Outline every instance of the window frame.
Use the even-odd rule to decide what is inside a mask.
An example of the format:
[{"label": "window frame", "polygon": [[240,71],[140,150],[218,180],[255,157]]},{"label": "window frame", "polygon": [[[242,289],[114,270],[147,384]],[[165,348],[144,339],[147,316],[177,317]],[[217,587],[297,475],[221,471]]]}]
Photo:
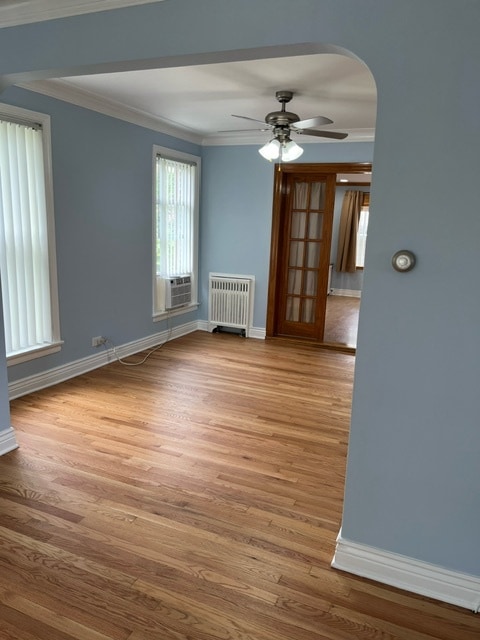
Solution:
[{"label": "window frame", "polygon": [[[200,190],[201,170],[201,157],[158,145],[153,145],[152,158],[152,318],[154,322],[170,317],[182,315],[198,308],[198,263]],[[159,156],[178,162],[183,162],[195,165],[196,169],[195,173],[194,206],[192,242],[192,300],[190,304],[174,309],[161,309],[156,307],[157,291],[157,263],[156,248],[157,228],[156,219],[157,197],[157,156]]]},{"label": "window frame", "polygon": [[52,327],[52,339],[50,343],[45,345],[30,347],[7,356],[7,366],[11,366],[60,351],[63,342],[60,336],[60,324],[57,269],[55,233],[53,174],[51,135],[51,119],[49,115],[6,104],[0,102],[0,120],[16,122],[22,124],[40,124],[42,131],[42,140],[44,171],[47,236],[47,244],[49,268],[50,302],[50,307]]}]

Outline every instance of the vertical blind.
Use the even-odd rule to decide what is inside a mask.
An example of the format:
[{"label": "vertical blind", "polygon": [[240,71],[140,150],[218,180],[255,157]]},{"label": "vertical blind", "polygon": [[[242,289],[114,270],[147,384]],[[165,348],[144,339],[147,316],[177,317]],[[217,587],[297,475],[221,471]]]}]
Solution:
[{"label": "vertical blind", "polygon": [[47,344],[52,342],[52,327],[45,184],[42,131],[38,128],[0,120],[0,267],[7,355]]},{"label": "vertical blind", "polygon": [[156,166],[156,273],[164,277],[190,273],[193,271],[193,248],[195,193],[195,182],[196,164],[174,160],[157,155]]}]

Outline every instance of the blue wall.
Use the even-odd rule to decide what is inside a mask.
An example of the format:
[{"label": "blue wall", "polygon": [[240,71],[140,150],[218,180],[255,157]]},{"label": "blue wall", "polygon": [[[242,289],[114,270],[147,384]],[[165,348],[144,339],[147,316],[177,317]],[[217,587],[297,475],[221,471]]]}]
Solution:
[{"label": "blue wall", "polygon": [[[256,276],[254,327],[265,328],[269,263],[274,165],[264,160],[257,151],[260,145],[201,147],[24,89],[10,87],[1,96],[3,102],[51,115],[56,237],[61,334],[64,344],[59,353],[9,367],[9,380],[13,381],[97,353],[91,346],[91,337],[105,334],[118,345],[139,339],[160,331],[165,324],[152,322],[151,246],[152,218],[152,146],[158,144],[202,156],[202,181],[200,215],[200,306],[199,311],[173,320],[176,324],[196,318],[207,320],[208,273],[212,271]],[[372,161],[373,143],[305,143],[302,162],[335,162]]]},{"label": "blue wall", "polygon": [[[217,271],[235,274],[255,275],[256,281],[254,308],[254,327],[265,328],[270,254],[270,242],[273,196],[274,165],[264,160],[258,153],[259,145],[248,146],[206,147],[203,151],[203,173],[201,227],[201,278],[204,288],[204,301],[209,271]],[[304,154],[296,164],[314,162],[372,162],[373,143],[321,143],[303,144]],[[206,318],[204,309],[200,317]]]},{"label": "blue wall", "polygon": [[[480,297],[476,295],[480,220],[478,213],[477,165],[480,142],[480,38],[480,3],[469,0],[296,0],[293,14],[291,0],[176,0],[2,30],[0,41],[0,82],[90,71],[219,61],[327,51],[349,51],[365,62],[373,73],[379,91],[369,239],[360,318],[343,525],[344,538],[451,569],[480,576],[480,464],[480,439],[478,435],[478,382],[480,378],[480,343],[478,339]],[[391,269],[391,255],[401,247],[415,251],[419,263],[411,273],[400,274]],[[68,273],[81,295],[76,306],[79,322],[87,292],[74,271],[89,256],[76,251]],[[204,271],[215,264],[214,251],[226,252],[215,243],[202,258]],[[107,279],[117,297],[123,294],[115,285],[118,270],[111,268]],[[130,310],[120,338],[132,333]],[[124,235],[130,224],[124,213],[118,212]],[[105,233],[108,249],[118,250],[121,246]],[[265,242],[254,240],[251,251],[265,251]],[[214,200],[207,183],[204,209]],[[147,314],[140,321],[146,332],[151,328]],[[140,260],[137,275],[145,274],[146,262]],[[105,120],[89,115],[84,125]],[[76,215],[94,216],[75,205]],[[210,161],[225,151],[212,149]],[[91,299],[101,305],[99,289]],[[112,256],[114,267],[121,268],[121,260]],[[132,245],[142,244],[140,230]],[[250,263],[265,267],[266,258]],[[112,319],[112,312],[103,308],[104,317]],[[214,228],[214,218],[207,218],[210,230]],[[63,193],[64,207],[68,204],[68,193]],[[103,211],[96,209],[95,216],[102,219]],[[267,195],[260,200],[266,208]]]},{"label": "blue wall", "polygon": [[[13,381],[96,353],[91,346],[91,337],[105,334],[118,346],[161,331],[165,324],[152,322],[152,146],[157,144],[200,155],[200,147],[137,126],[22,89],[9,88],[2,95],[2,101],[51,115],[56,241],[61,337],[65,342],[60,352],[9,368],[9,380]],[[196,318],[196,312],[182,318]]]}]

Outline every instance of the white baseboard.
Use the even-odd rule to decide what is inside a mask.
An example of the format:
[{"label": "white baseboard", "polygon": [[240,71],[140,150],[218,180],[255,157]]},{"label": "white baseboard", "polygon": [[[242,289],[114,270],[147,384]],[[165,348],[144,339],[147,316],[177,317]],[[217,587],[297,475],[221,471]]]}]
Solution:
[{"label": "white baseboard", "polygon": [[266,328],[252,327],[249,330],[249,337],[252,338],[261,339],[265,339],[266,337]]},{"label": "white baseboard", "polygon": [[480,609],[480,577],[453,571],[408,557],[347,540],[343,539],[340,532],[337,541],[336,551],[331,566],[344,571],[451,604],[466,608],[478,613]]},{"label": "white baseboard", "polygon": [[[248,333],[249,333],[248,337],[251,338],[261,339],[265,339],[266,335],[266,329],[257,327],[250,327]],[[208,332],[211,332],[211,327],[209,321],[198,321],[198,329]]]},{"label": "white baseboard", "polygon": [[[115,356],[112,349],[105,349],[101,347],[99,352],[85,358],[12,382],[8,385],[9,391],[9,399],[11,400],[73,378],[115,361]],[[119,357],[123,358],[154,347],[162,343],[188,334],[197,330],[209,331],[207,321],[192,321],[129,343],[116,347],[116,351]],[[265,339],[265,329],[257,328],[251,328],[249,337]]]},{"label": "white baseboard", "polygon": [[14,430],[10,426],[5,430],[0,431],[0,456],[4,455],[18,448],[18,445],[15,436]]},{"label": "white baseboard", "polygon": [[335,288],[331,288],[330,291],[330,295],[353,297],[361,298],[361,291],[359,290],[339,289]]},{"label": "white baseboard", "polygon": [[[112,362],[116,359],[112,349],[100,347],[100,352],[79,360],[12,382],[8,385],[10,400],[34,392],[96,369]],[[162,343],[185,335],[198,329],[198,321],[192,321],[184,324],[117,347],[116,351],[119,357],[123,358],[156,346]]]}]

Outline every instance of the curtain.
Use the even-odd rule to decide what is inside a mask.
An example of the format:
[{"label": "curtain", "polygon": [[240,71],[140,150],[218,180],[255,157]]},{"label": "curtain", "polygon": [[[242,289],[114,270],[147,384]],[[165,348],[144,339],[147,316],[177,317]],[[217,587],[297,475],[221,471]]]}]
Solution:
[{"label": "curtain", "polygon": [[5,338],[7,355],[52,342],[52,326],[48,242],[42,133],[40,129],[0,120],[0,267],[5,327]]},{"label": "curtain", "polygon": [[336,272],[356,272],[356,251],[358,227],[361,209],[363,201],[363,192],[348,190],[345,194],[342,207],[339,230],[336,267]]}]

